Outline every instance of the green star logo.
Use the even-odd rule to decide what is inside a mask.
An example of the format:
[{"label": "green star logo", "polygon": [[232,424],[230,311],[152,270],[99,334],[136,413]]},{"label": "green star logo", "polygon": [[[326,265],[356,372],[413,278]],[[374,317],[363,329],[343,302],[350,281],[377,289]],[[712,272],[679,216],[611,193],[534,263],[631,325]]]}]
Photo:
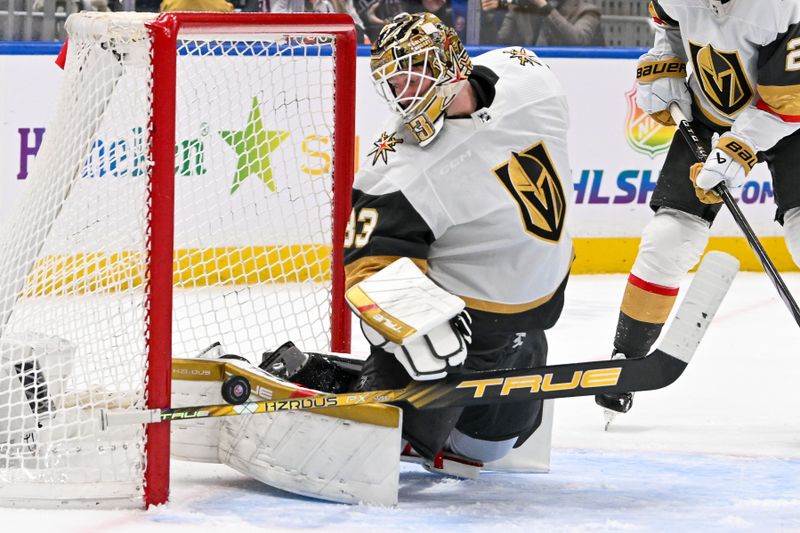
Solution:
[{"label": "green star logo", "polygon": [[276,191],[270,160],[270,154],[284,141],[288,138],[290,132],[279,130],[265,130],[258,98],[254,97],[244,130],[236,131],[220,131],[221,138],[235,150],[238,156],[237,168],[231,189],[232,195],[244,181],[251,176],[256,175],[272,192]]}]

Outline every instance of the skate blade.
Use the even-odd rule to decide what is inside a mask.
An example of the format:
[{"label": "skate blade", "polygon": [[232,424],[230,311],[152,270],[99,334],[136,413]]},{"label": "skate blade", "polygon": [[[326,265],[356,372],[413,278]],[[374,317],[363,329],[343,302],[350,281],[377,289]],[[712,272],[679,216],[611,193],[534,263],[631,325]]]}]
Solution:
[{"label": "skate blade", "polygon": [[461,479],[478,479],[483,465],[482,463],[448,453],[441,453],[432,461],[426,459],[418,455],[414,452],[408,452],[404,451],[401,455],[401,462],[420,464],[427,471],[439,475]]},{"label": "skate blade", "polygon": [[603,409],[604,420],[605,422],[604,427],[604,431],[608,431],[610,425],[616,417],[616,416],[620,414],[619,412],[608,409]]}]

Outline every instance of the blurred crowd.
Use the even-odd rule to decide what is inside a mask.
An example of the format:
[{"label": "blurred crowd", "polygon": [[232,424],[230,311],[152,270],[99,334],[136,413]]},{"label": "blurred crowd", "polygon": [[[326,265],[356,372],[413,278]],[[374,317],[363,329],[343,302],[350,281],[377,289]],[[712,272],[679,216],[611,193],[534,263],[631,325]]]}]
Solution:
[{"label": "blurred crowd", "polygon": [[[590,0],[481,0],[480,44],[506,44],[532,46],[604,46],[600,7]],[[463,37],[466,30],[466,0],[136,0],[136,11],[216,11],[223,12],[244,11],[346,13],[352,17],[359,33],[359,40],[363,43],[373,42],[382,26],[399,13],[427,11],[436,15],[447,24],[455,28]],[[123,9],[122,0],[80,0],[83,9],[103,11],[118,11]]]}]

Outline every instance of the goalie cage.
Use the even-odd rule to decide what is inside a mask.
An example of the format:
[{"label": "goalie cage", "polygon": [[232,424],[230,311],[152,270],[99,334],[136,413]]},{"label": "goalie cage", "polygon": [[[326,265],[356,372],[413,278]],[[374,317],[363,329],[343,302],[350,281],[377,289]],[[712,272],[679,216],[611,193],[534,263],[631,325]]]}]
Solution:
[{"label": "goalie cage", "polygon": [[102,408],[169,407],[171,356],[191,356],[218,340],[232,352],[254,356],[291,338],[305,350],[349,351],[349,315],[343,301],[342,252],[354,166],[355,31],[348,15],[83,13],[68,18],[68,52],[56,116],[46,134],[24,192],[0,241],[0,504],[31,507],[74,506],[142,507],[167,501],[169,477],[169,424],[157,424],[103,434],[91,422]]}]

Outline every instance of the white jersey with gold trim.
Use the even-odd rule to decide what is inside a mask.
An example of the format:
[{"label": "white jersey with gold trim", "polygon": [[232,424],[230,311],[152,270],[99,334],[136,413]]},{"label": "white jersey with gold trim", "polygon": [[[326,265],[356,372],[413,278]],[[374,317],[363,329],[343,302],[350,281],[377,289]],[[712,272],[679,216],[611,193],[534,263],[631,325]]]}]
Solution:
[{"label": "white jersey with gold trim", "polygon": [[567,276],[573,256],[571,240],[565,224],[573,191],[567,154],[568,109],[565,94],[554,74],[530,51],[518,48],[493,50],[474,59],[474,65],[489,68],[498,78],[492,103],[465,118],[447,118],[443,130],[430,145],[421,147],[403,134],[403,124],[395,121],[379,135],[354,184],[352,217],[347,237],[345,259],[350,285],[399,256],[412,257],[442,288],[465,299],[469,307],[494,312],[514,313],[531,309],[548,300]]},{"label": "white jersey with gold trim", "polygon": [[653,52],[659,55],[673,53],[686,62],[690,69],[689,85],[696,103],[706,122],[725,128],[730,127],[733,134],[752,143],[754,149],[761,151],[770,148],[779,140],[800,128],[800,4],[800,0],[730,0],[725,14],[715,14],[707,0],[653,0],[649,9],[658,28]]}]

